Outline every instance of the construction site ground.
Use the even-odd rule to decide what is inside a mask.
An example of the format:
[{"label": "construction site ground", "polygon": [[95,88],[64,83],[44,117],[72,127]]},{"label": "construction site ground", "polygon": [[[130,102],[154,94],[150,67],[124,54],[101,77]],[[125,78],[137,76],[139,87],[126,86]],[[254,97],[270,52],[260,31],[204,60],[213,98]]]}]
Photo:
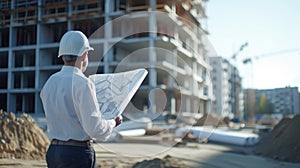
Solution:
[{"label": "construction site ground", "polygon": [[[157,144],[127,143],[102,143],[93,145],[96,151],[97,159],[97,163],[100,167],[109,168],[113,167],[120,168],[133,167],[140,161],[140,168],[146,160],[153,160],[154,158],[161,159],[166,157],[172,157],[173,166],[179,167],[216,168],[232,168],[239,167],[250,168],[254,167],[273,168],[287,167],[292,168],[300,167],[300,164],[283,162],[255,155],[252,152],[252,147],[245,147],[221,144],[210,144],[188,143],[184,145],[175,147]],[[47,167],[45,160],[33,160],[11,159],[0,159],[0,167],[14,167],[20,168]],[[146,163],[149,167],[149,162]]]}]

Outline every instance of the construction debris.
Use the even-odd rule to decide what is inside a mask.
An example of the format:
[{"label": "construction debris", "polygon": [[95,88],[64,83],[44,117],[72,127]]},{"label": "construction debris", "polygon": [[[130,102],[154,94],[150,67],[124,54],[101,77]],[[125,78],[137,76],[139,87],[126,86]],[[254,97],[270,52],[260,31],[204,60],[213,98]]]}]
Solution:
[{"label": "construction debris", "polygon": [[139,162],[132,166],[134,168],[143,168],[147,167],[164,168],[184,168],[188,166],[184,164],[181,159],[179,159],[169,156],[171,155],[166,155],[165,157],[161,159],[159,158],[155,158],[151,160],[144,160],[140,162]]},{"label": "construction debris", "polygon": [[300,124],[300,115],[298,115],[291,119],[287,118],[282,119],[276,126],[275,126],[273,130],[262,138],[257,147],[255,150],[256,153],[265,156],[270,157],[274,159],[290,162],[295,162],[300,163],[300,154],[299,156],[300,150],[300,136],[299,132]]},{"label": "construction debris", "polygon": [[215,114],[211,113],[213,114],[209,114],[205,113],[204,115],[203,113],[203,116],[197,120],[197,122],[193,125],[196,126],[216,126],[225,125],[225,124],[221,118]]},{"label": "construction debris", "polygon": [[209,141],[213,142],[229,144],[237,145],[242,146],[252,146],[256,144],[258,140],[258,136],[257,134],[240,131],[241,132],[229,130],[228,128],[216,128],[209,126],[195,126],[193,127],[185,127],[179,128],[175,131],[176,136],[182,137],[186,135],[188,133],[190,133],[195,136],[198,140],[198,142],[204,143]]},{"label": "construction debris", "polygon": [[258,120],[257,124],[259,125],[274,126],[277,124],[278,124],[278,120],[274,117],[272,115],[266,114],[264,115],[263,115],[261,119]]},{"label": "construction debris", "polygon": [[12,112],[8,113],[0,109],[0,126],[1,124],[0,131],[0,158],[9,158],[32,159],[45,159],[46,150],[49,144],[49,139],[45,135],[42,129],[36,124],[34,120],[31,116],[24,113],[20,117],[16,117]]}]

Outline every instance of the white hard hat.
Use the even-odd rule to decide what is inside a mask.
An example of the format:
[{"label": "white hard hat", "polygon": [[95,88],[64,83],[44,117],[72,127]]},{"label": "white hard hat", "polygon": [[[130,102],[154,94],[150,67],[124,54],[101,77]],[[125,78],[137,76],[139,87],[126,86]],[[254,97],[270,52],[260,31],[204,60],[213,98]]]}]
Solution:
[{"label": "white hard hat", "polygon": [[63,36],[60,41],[58,57],[59,57],[63,55],[67,55],[82,56],[85,51],[95,50],[93,49],[95,48],[90,47],[87,37],[80,31],[67,31]]}]

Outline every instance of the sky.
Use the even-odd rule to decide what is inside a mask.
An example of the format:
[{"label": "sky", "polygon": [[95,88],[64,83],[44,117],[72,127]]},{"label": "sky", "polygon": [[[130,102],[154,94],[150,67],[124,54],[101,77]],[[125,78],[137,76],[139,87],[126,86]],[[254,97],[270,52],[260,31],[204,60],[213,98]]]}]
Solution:
[{"label": "sky", "polygon": [[[244,88],[268,89],[278,88],[282,88],[287,86],[300,88],[300,0],[209,0],[206,6],[206,13],[208,17],[206,23],[206,27],[209,33],[208,38],[210,42],[216,50],[218,56],[221,56],[230,60],[232,64],[238,67],[240,74],[243,79],[243,84]],[[239,51],[241,45],[245,44],[247,41],[248,45],[243,50],[239,52],[235,60],[231,58],[233,54]],[[243,64],[243,61],[247,58],[251,58],[251,63]]]}]

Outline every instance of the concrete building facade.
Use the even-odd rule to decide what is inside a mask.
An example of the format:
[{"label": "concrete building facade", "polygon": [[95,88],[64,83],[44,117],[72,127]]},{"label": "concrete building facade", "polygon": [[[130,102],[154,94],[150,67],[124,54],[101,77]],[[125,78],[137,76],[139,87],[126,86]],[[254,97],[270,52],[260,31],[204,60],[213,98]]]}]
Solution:
[{"label": "concrete building facade", "polygon": [[223,117],[243,119],[243,110],[244,106],[242,86],[241,84],[242,80],[240,76],[239,77],[239,72],[237,68],[231,64],[228,60],[220,56],[210,57],[210,64],[212,68],[211,77],[213,85],[213,92],[215,99],[212,104],[212,112],[219,114]]},{"label": "concrete building facade", "polygon": [[138,110],[145,112],[165,111],[171,113],[202,113],[207,111],[209,102],[212,96],[212,85],[209,77],[210,67],[205,47],[201,40],[202,36],[206,35],[206,31],[202,27],[202,22],[205,18],[205,5],[206,1],[192,0],[179,1],[175,0],[151,0],[147,1],[133,0],[89,0],[85,1],[77,0],[0,0],[0,76],[1,80],[0,87],[0,108],[7,111],[43,114],[43,110],[39,95],[41,89],[50,75],[61,69],[62,61],[57,58],[60,37],[68,30],[80,30],[88,37],[95,51],[90,53],[89,59],[90,63],[86,75],[97,73],[110,73],[138,68],[146,68],[150,72],[133,99],[133,103]]},{"label": "concrete building facade", "polygon": [[[245,108],[245,113],[247,114],[251,114],[251,108],[252,110],[252,117],[256,114],[258,113],[257,108],[260,102],[261,100],[262,102],[262,97],[265,97],[265,101],[271,105],[271,108],[269,108],[269,111],[265,111],[270,114],[292,115],[299,114],[299,94],[298,87],[286,87],[284,88],[267,89],[261,90],[256,89],[254,90],[247,90],[246,89],[245,94],[249,94],[251,95],[247,97],[254,99],[252,104],[247,105],[247,108]],[[244,100],[247,101],[252,101],[250,100]]]}]

